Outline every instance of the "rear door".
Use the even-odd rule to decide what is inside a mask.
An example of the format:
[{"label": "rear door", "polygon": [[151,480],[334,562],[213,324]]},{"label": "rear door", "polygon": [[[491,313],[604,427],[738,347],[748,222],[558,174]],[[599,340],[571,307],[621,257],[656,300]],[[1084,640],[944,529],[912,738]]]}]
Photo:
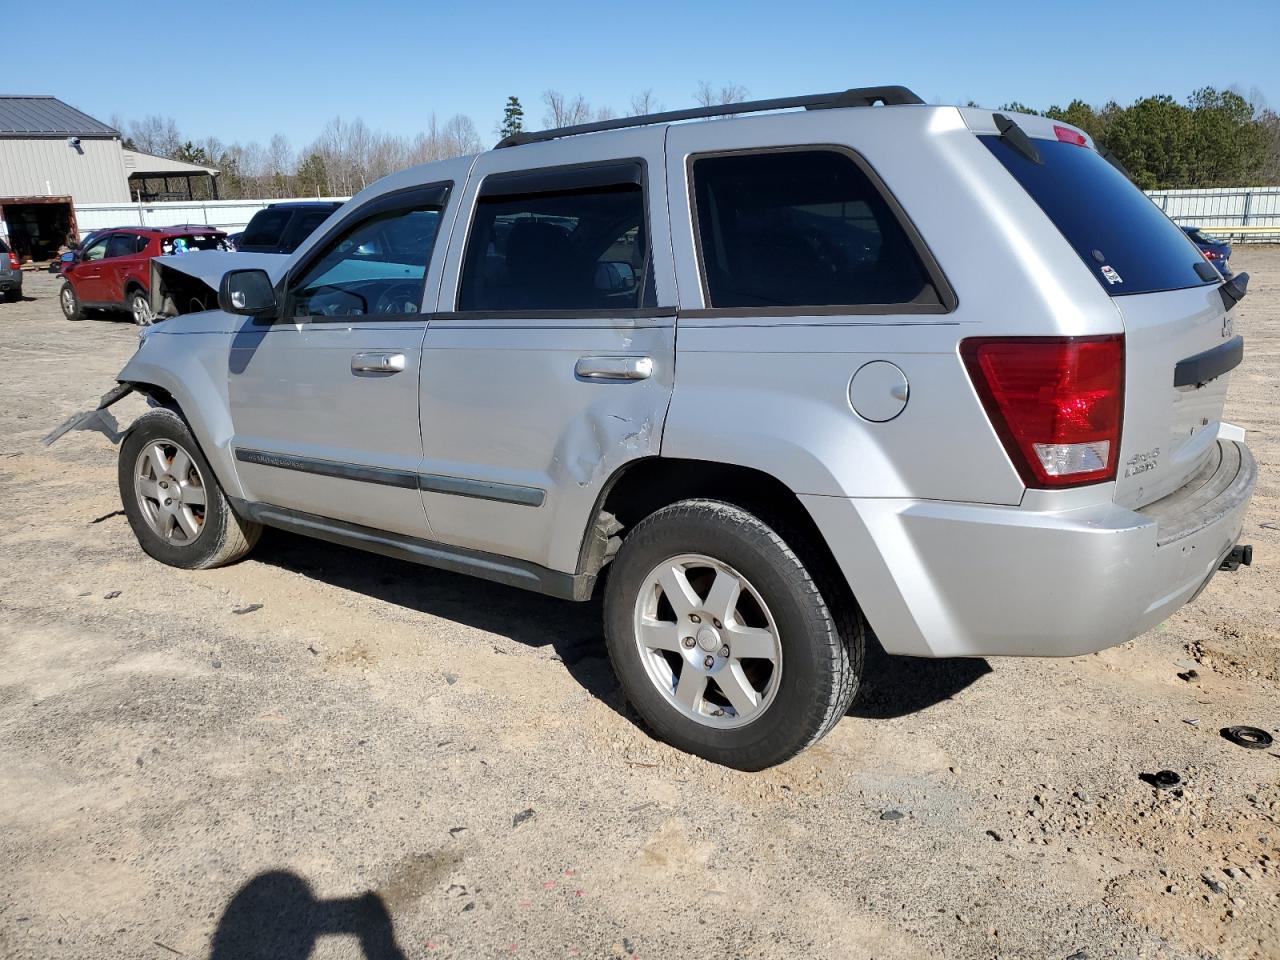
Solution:
[{"label": "rear door", "polygon": [[379,196],[354,209],[291,268],[284,284],[282,316],[274,320],[245,319],[232,344],[229,383],[237,471],[250,500],[420,538],[430,535],[416,480],[422,445],[418,421],[418,376],[427,317],[421,310],[425,288],[439,279],[429,268],[452,184],[442,182]]},{"label": "rear door", "polygon": [[635,458],[657,455],[673,380],[675,301],[662,162],[663,129],[648,129],[481,154],[473,167],[447,259],[440,309],[427,332],[421,377],[424,500],[433,531],[444,542],[499,553],[567,572],[576,566],[579,547],[603,485],[618,467]]},{"label": "rear door", "polygon": [[150,238],[134,233],[117,231],[109,240],[106,256],[101,265],[102,299],[117,303],[124,302],[126,286],[131,279],[145,286],[149,280],[149,257],[145,256],[150,244]]},{"label": "rear door", "polygon": [[1039,162],[1024,154],[1006,137],[982,133],[979,138],[1031,196],[1068,241],[1112,301],[1124,321],[1126,361],[1125,404],[1115,501],[1134,508],[1161,498],[1184,484],[1214,452],[1229,379],[1225,374],[1180,385],[1174,382],[1178,365],[1219,348],[1229,353],[1235,333],[1219,292],[1221,277],[1189,238],[1131,182],[1072,130],[1034,118],[1017,118],[1033,139]]}]

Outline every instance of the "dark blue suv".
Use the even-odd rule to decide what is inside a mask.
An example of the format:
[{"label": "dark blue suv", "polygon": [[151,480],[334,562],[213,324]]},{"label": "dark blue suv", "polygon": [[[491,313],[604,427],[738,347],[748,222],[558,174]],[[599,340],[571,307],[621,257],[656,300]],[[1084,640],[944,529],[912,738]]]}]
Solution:
[{"label": "dark blue suv", "polygon": [[1229,260],[1232,251],[1230,244],[1225,241],[1215,239],[1202,232],[1199,227],[1189,226],[1181,226],[1182,231],[1197,245],[1204,257],[1217,268],[1224,278],[1232,277],[1232,272],[1229,267]]}]

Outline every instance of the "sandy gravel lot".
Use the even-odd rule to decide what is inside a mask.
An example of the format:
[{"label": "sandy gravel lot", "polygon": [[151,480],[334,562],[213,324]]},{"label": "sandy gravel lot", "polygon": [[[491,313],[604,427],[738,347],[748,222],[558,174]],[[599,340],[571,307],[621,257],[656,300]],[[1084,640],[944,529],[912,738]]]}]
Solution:
[{"label": "sandy gravel lot", "polygon": [[[29,274],[26,301],[0,309],[0,958],[308,957],[438,957],[1047,958],[1280,957],[1280,750],[1241,750],[1217,733],[1231,723],[1280,729],[1280,249],[1240,248],[1234,263],[1254,276],[1235,323],[1248,341],[1246,364],[1235,374],[1228,416],[1247,428],[1263,475],[1242,537],[1256,546],[1254,568],[1216,578],[1202,596],[1153,633],[1098,655],[1059,661],[880,661],[864,696],[828,739],[788,765],[759,775],[726,771],[658,745],[626,714],[604,655],[597,604],[575,605],[285,535],[268,535],[252,560],[216,572],[184,573],[145,559],[118,510],[114,448],[101,434],[75,433],[49,449],[38,438],[106,389],[136,342],[132,326],[104,318],[71,326],[60,317],[54,277]],[[1156,792],[1139,777],[1168,767],[1186,779],[1181,793]],[[117,408],[124,422],[143,408],[133,397]]]}]

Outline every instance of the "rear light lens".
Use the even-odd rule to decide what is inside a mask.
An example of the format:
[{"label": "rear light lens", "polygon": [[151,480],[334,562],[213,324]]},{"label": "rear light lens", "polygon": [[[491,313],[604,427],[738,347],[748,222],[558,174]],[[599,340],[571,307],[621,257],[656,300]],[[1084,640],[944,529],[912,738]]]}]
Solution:
[{"label": "rear light lens", "polygon": [[989,417],[1026,485],[1038,488],[1062,488],[1115,479],[1123,411],[1124,369],[1124,340],[1122,334],[1092,337],[971,338],[961,342],[961,355]]},{"label": "rear light lens", "polygon": [[1060,141],[1082,146],[1087,146],[1088,142],[1085,136],[1073,129],[1055,124],[1053,128],[1056,138]]},{"label": "rear light lens", "polygon": [[1213,261],[1221,259],[1221,255],[1214,251],[1210,250],[1201,250],[1206,260]]},{"label": "rear light lens", "polygon": [[21,268],[20,262],[15,252],[10,251],[8,255],[10,267],[15,270],[17,270]]}]

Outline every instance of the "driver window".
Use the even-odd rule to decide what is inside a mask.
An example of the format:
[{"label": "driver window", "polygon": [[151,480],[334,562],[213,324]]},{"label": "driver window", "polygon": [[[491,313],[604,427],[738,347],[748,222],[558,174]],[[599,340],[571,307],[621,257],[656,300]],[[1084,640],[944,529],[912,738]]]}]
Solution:
[{"label": "driver window", "polygon": [[403,315],[418,314],[423,295],[424,279],[438,230],[442,207],[433,205],[388,211],[358,222],[331,244],[324,254],[292,285],[290,293],[291,315],[295,317],[320,316]]},{"label": "driver window", "polygon": [[85,249],[81,258],[85,262],[97,261],[103,259],[107,246],[109,237],[104,237]]}]

